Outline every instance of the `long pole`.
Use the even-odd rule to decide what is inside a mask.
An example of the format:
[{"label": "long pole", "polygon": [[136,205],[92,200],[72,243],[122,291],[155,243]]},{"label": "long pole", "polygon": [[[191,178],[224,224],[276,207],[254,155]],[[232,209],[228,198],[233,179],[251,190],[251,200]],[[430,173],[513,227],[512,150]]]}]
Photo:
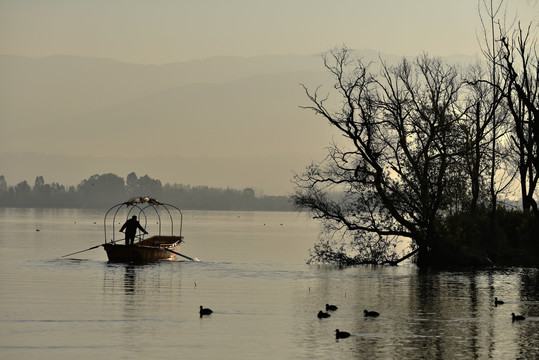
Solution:
[{"label": "long pole", "polygon": [[199,261],[192,258],[177,252],[166,248],[163,249],[166,250],[170,252],[183,257],[191,261]]},{"label": "long pole", "polygon": [[95,249],[99,247],[104,245],[105,244],[101,244],[97,245],[87,249],[79,251],[65,255],[61,256],[62,258],[65,257],[76,254],[84,252]]},{"label": "long pole", "polygon": [[[106,244],[100,244],[95,246],[94,246],[84,250],[79,251],[65,255],[61,256],[62,258],[76,254],[84,252],[95,249],[101,246],[103,246]],[[117,240],[115,241],[111,241],[111,243],[114,243],[122,240]]]}]

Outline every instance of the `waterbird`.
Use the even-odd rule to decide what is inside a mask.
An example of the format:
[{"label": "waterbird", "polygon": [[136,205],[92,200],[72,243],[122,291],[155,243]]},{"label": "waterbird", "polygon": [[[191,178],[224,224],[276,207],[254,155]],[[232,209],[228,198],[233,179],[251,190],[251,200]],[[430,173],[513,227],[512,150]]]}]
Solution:
[{"label": "waterbird", "polygon": [[200,312],[199,310],[200,316],[201,318],[204,315],[209,315],[213,313],[213,311],[211,309],[207,308],[203,308],[202,304],[200,307]]},{"label": "waterbird", "polygon": [[372,311],[364,310],[364,316],[367,317],[375,317],[379,316],[379,313],[375,311]]},{"label": "waterbird", "polygon": [[345,331],[339,331],[339,329],[336,329],[336,339],[348,338],[350,335],[350,333]]},{"label": "waterbird", "polygon": [[495,306],[504,304],[504,301],[500,300],[499,301],[497,297],[495,297],[494,306],[495,304]]},{"label": "waterbird", "polygon": [[339,308],[337,306],[333,305],[326,304],[326,311],[335,311]]},{"label": "waterbird", "polygon": [[321,311],[319,311],[319,314],[318,312],[317,317],[321,319],[324,318],[329,318],[331,315],[329,313],[325,313]]},{"label": "waterbird", "polygon": [[512,321],[525,320],[525,317],[522,315],[515,315],[514,313],[510,314],[512,315]]}]

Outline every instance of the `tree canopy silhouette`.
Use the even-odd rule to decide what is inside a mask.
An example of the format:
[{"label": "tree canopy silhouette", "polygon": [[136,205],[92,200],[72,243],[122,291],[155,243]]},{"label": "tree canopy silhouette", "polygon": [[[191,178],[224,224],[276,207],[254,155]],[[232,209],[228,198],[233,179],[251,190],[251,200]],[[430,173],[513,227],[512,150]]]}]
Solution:
[{"label": "tree canopy silhouette", "polygon": [[225,210],[289,211],[294,209],[288,196],[255,196],[254,189],[248,188],[242,190],[213,188],[205,186],[194,186],[178,184],[162,184],[160,180],[154,179],[146,175],[139,177],[132,171],[127,176],[125,180],[119,176],[111,173],[99,175],[95,174],[83,180],[76,186],[66,187],[57,183],[47,184],[42,176],[37,176],[32,188],[27,181],[23,181],[12,187],[8,186],[4,176],[0,174],[0,206],[7,207],[40,207],[89,208],[108,208],[111,204],[124,201],[130,197],[146,195],[159,199],[165,199],[169,203],[179,206],[183,209]]},{"label": "tree canopy silhouette", "polygon": [[[420,265],[490,263],[497,249],[492,240],[486,240],[491,233],[482,219],[483,209],[497,209],[492,204],[511,182],[516,167],[511,158],[498,155],[514,134],[502,119],[507,119],[511,107],[509,95],[480,84],[490,79],[472,78],[483,74],[480,67],[468,72],[423,54],[412,61],[405,58],[392,67],[381,59],[380,72],[371,71],[372,64],[365,64],[345,47],[327,52],[323,57],[324,65],[335,81],[332,89],[322,95],[322,87],[311,90],[303,86],[311,105],[303,106],[329,122],[342,136],[332,144],[324,161],[312,163],[303,173],[295,176],[297,188],[293,198],[298,207],[309,210],[323,222],[325,231],[314,248],[311,262],[395,264],[417,252],[416,260]],[[523,220],[523,239],[536,248],[538,242],[530,239],[539,219]],[[501,184],[495,192],[489,191],[487,177],[494,174]],[[401,250],[404,239],[410,239],[410,247]],[[500,226],[491,215],[490,228]],[[499,122],[493,121],[495,113]],[[505,229],[507,234],[515,230]]]}]

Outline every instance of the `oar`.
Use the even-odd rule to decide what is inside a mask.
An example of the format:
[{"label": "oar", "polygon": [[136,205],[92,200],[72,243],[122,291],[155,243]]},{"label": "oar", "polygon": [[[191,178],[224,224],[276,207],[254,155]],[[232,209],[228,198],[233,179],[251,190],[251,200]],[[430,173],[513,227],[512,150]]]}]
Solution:
[{"label": "oar", "polygon": [[163,248],[163,249],[175,254],[183,257],[191,261],[198,261],[198,259],[196,259],[196,260],[192,258],[182,254],[174,251],[167,248]]},{"label": "oar", "polygon": [[100,244],[98,245],[97,245],[87,249],[79,251],[65,255],[62,256],[62,258],[65,257],[80,253],[95,249],[99,247],[104,245],[105,244]]},{"label": "oar", "polygon": [[[61,256],[62,258],[65,257],[80,253],[95,249],[101,246],[106,245],[104,244],[100,244],[95,246],[94,246],[84,250],[79,251],[65,255]],[[109,243],[114,243],[122,240],[117,240],[116,241],[112,241]]]}]

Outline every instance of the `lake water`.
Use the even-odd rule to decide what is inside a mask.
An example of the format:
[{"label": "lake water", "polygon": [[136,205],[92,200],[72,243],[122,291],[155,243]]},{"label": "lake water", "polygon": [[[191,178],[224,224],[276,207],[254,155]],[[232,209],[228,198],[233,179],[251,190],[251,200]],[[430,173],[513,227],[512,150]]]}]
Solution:
[{"label": "lake water", "polygon": [[[2,208],[0,214],[0,359],[7,359],[287,359],[454,359],[539,359],[539,270],[515,268],[480,271],[422,272],[410,264],[397,267],[357,267],[341,269],[328,266],[310,266],[305,264],[318,232],[318,225],[306,215],[286,212],[239,212],[185,211],[183,232],[186,242],[179,251],[202,261],[166,261],[145,265],[109,264],[102,247],[66,258],[60,256],[103,243],[103,212],[91,210],[18,209]],[[339,306],[329,319],[318,319],[316,315],[328,302]],[[201,319],[198,313],[199,305],[212,308],[215,313]],[[336,328],[352,333],[351,338],[335,340]],[[364,318],[363,309],[380,311],[379,318]],[[511,322],[511,312],[527,315],[525,321]],[[493,307],[494,296],[504,300],[504,305]]]}]

